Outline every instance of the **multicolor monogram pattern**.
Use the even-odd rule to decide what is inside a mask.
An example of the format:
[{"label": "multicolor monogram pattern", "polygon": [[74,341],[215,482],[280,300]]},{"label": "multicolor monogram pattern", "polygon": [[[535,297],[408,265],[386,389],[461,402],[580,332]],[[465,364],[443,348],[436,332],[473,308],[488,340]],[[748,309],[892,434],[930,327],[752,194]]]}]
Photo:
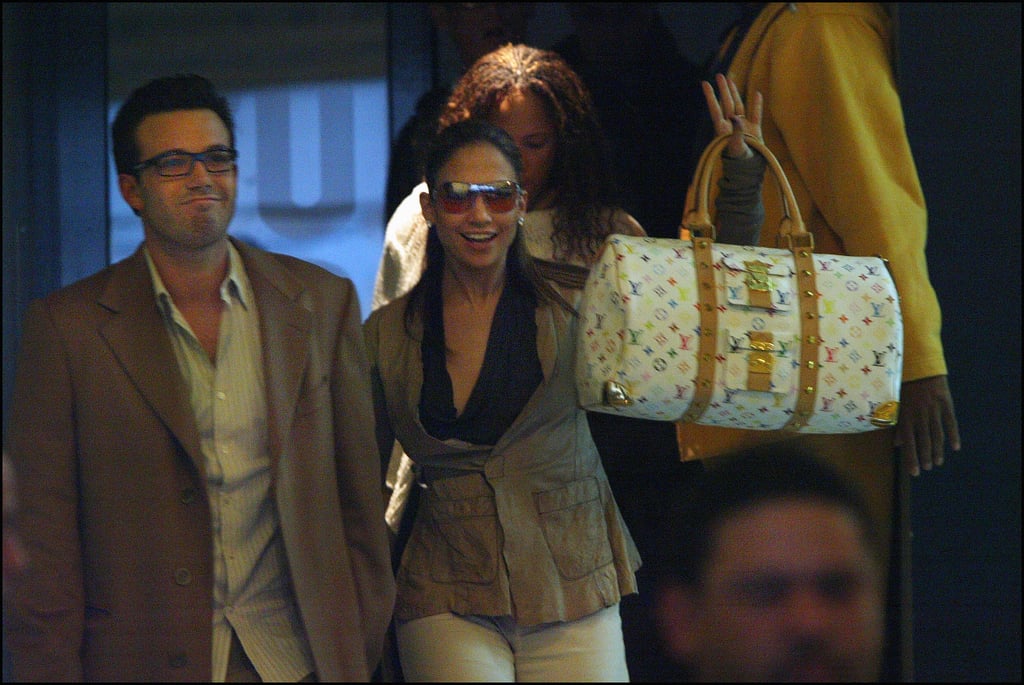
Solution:
[{"label": "multicolor monogram pattern", "polygon": [[[790,250],[717,244],[712,245],[714,297],[701,297],[692,241],[610,235],[597,262],[592,268],[583,292],[577,363],[577,385],[582,405],[589,410],[655,420],[676,421],[686,414],[698,390],[701,347],[701,307],[713,301],[718,321],[709,348],[715,357],[704,359],[711,398],[696,420],[702,424],[758,430],[781,429],[789,424],[801,392],[814,395],[813,410],[794,430],[806,433],[851,433],[877,429],[880,410],[898,404],[902,368],[903,328],[898,292],[881,258],[813,254],[815,292],[798,292],[794,254]],[[801,316],[817,317],[817,335],[803,340]],[[801,365],[814,370],[812,386],[801,384]]]}]

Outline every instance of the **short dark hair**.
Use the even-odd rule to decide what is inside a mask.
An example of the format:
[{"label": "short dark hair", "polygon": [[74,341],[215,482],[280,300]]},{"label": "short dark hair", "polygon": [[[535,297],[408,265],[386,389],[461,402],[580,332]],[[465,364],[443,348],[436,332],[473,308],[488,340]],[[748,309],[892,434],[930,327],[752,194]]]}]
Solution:
[{"label": "short dark hair", "polygon": [[876,526],[862,493],[845,477],[827,462],[795,447],[781,444],[737,454],[710,465],[684,492],[672,493],[674,500],[668,507],[669,513],[662,522],[653,564],[656,577],[696,587],[703,580],[716,532],[726,520],[740,511],[765,502],[783,500],[813,501],[835,506],[851,514],[860,526],[866,547],[873,556],[881,553]]},{"label": "short dark hair", "polygon": [[155,79],[136,89],[121,106],[112,125],[113,156],[118,174],[134,174],[134,167],[141,162],[135,134],[138,126],[148,115],[183,110],[209,109],[219,116],[230,134],[230,147],[234,147],[234,123],[228,100],[218,93],[212,83],[204,77],[194,74],[180,74]]}]

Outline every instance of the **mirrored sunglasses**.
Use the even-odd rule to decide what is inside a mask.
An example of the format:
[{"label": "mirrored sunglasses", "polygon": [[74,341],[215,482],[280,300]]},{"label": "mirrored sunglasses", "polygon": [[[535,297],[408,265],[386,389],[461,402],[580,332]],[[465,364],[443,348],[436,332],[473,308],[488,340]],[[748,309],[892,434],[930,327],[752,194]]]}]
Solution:
[{"label": "mirrored sunglasses", "polygon": [[434,194],[444,212],[459,214],[469,211],[473,205],[476,195],[482,196],[489,211],[496,213],[506,213],[513,209],[522,191],[521,187],[518,183],[508,180],[504,180],[485,184],[476,184],[461,182],[445,182]]}]

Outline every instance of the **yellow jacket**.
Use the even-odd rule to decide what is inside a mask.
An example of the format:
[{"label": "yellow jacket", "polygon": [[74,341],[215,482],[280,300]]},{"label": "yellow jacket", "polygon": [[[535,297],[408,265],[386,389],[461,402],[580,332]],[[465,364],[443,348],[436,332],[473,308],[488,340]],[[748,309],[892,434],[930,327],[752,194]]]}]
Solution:
[{"label": "yellow jacket", "polygon": [[[748,104],[757,90],[766,98],[762,127],[765,143],[778,158],[789,180],[808,230],[814,234],[817,253],[879,255],[888,259],[900,295],[905,328],[903,381],[947,374],[940,334],[941,316],[939,304],[928,275],[925,253],[927,218],[925,202],[905,130],[903,115],[892,68],[889,18],[878,3],[768,3],[754,21],[732,60],[729,72]],[[770,180],[764,201],[766,216],[760,244],[775,247],[782,206]]]}]

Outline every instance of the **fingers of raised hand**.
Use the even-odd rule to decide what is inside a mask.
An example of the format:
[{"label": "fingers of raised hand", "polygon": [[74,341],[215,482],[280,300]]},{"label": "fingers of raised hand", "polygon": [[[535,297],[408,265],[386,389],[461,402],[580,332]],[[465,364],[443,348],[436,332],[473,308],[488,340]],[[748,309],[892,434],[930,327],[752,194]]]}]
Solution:
[{"label": "fingers of raised hand", "polygon": [[734,114],[732,120],[737,129],[763,142],[761,123],[763,108],[763,98],[759,92],[755,92],[752,96],[750,106],[747,110],[747,114]]},{"label": "fingers of raised hand", "polygon": [[738,88],[734,81],[730,79],[726,79],[728,84],[728,91],[731,97],[733,110],[734,115],[741,117],[745,116],[745,108]]},{"label": "fingers of raised hand", "polygon": [[713,86],[708,81],[702,81],[702,88],[707,104],[710,116],[716,135],[720,135],[732,133],[733,129],[733,123],[727,118],[717,97]]},{"label": "fingers of raised hand", "polygon": [[745,110],[743,102],[739,90],[734,81],[721,74],[716,74],[716,81],[723,114],[726,119],[731,119],[735,116],[744,116]]},{"label": "fingers of raised hand", "polygon": [[758,125],[761,123],[763,111],[763,97],[760,91],[755,91],[751,100],[751,113],[749,118]]}]

